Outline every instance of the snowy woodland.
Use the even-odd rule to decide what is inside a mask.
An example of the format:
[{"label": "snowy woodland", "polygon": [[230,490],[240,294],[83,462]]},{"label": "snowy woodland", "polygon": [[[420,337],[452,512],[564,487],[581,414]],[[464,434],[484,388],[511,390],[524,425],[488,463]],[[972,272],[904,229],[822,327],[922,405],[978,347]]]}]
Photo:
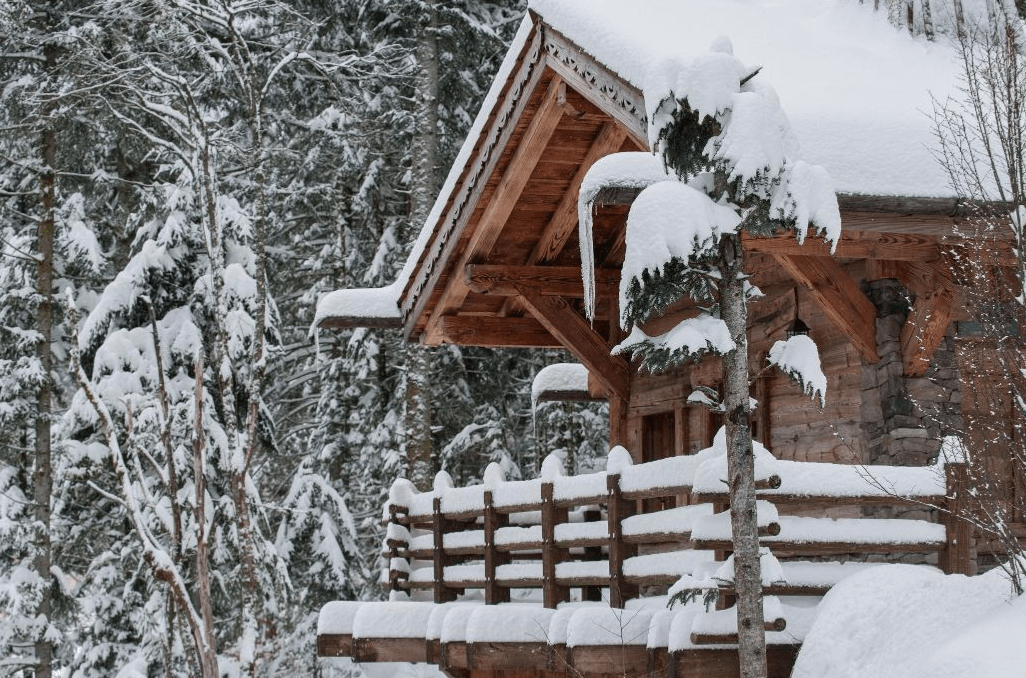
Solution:
[{"label": "snowy woodland", "polygon": [[[509,479],[536,478],[550,452],[574,475],[605,461],[608,420],[606,405],[532,402],[532,378],[546,365],[567,361],[565,352],[421,348],[383,330],[311,330],[316,302],[330,290],[383,287],[395,280],[525,11],[526,3],[497,0],[0,0],[0,677],[316,676],[316,614],[329,600],[380,600],[381,506],[397,476],[427,488],[435,471],[446,470],[458,486],[480,483],[491,462]],[[650,102],[653,154],[634,154],[597,165],[592,192],[628,174],[649,187],[631,211],[631,221],[660,252],[628,253],[622,293],[623,322],[637,324],[686,293],[714,309],[672,336],[646,337],[637,330],[619,348],[656,370],[709,353],[730,354],[746,318],[726,316],[726,294],[741,306],[756,293],[733,264],[741,231],[783,227],[803,235],[810,226],[836,241],[840,219],[826,173],[802,162],[773,89],[733,57],[727,41],[716,43],[690,79],[670,63]],[[802,675],[821,675],[859,602],[880,603],[880,618],[915,607],[917,591],[939,585],[910,571],[889,600],[883,595],[837,597],[837,625],[810,637]],[[957,152],[975,141],[952,134],[951,182],[970,199],[993,199],[971,171],[1011,177],[1013,203],[1022,205],[1022,148],[1008,150],[1020,164],[993,170],[986,159]],[[1007,582],[991,575],[950,588],[946,603],[918,608],[956,618],[966,610],[1007,604]],[[825,383],[806,336],[775,347],[771,360],[819,402]],[[881,628],[878,662],[928,672]],[[917,18],[930,37],[955,15],[916,0]],[[881,675],[855,642],[837,655],[868,675]],[[748,416],[747,388],[730,393],[714,407]],[[666,208],[695,217],[687,233],[664,232]],[[1006,384],[1026,414],[1026,386],[1013,369]],[[1017,4],[965,0],[966,11]],[[938,134],[956,112],[939,102]],[[1023,606],[1017,602],[1005,626],[1021,625]],[[971,631],[983,638],[1006,623],[994,615],[993,626]],[[1014,57],[1021,58],[1021,34],[1010,37]],[[1021,141],[1021,117],[1006,137]],[[759,580],[757,549],[746,556]],[[1021,345],[1006,360],[1020,366]],[[1002,315],[988,329],[1008,326]]]},{"label": "snowy woodland", "polygon": [[[0,676],[74,677],[313,674],[316,611],[328,600],[377,598],[378,510],[392,480],[406,470],[406,418],[425,423],[433,468],[445,467],[459,482],[475,481],[489,462],[499,461],[510,475],[533,473],[546,453],[561,449],[579,465],[603,451],[605,418],[599,406],[544,404],[531,411],[531,379],[540,367],[566,356],[448,349],[418,356],[393,333],[365,331],[310,332],[317,297],[334,288],[383,285],[393,280],[418,229],[415,178],[432,200],[431,177],[449,166],[525,8],[516,3],[349,0],[234,3],[215,0],[6,0],[0,4],[0,479]],[[432,134],[420,134],[426,108]]]}]

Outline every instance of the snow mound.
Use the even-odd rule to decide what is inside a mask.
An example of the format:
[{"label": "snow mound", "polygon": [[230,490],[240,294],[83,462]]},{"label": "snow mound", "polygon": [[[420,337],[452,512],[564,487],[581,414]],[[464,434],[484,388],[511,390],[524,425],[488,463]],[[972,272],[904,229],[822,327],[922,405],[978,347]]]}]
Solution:
[{"label": "snow mound", "polygon": [[1011,598],[1009,582],[999,569],[977,577],[941,574],[936,571],[908,565],[882,565],[846,578],[828,593],[807,636],[792,674],[793,678],[955,678],[1007,678],[1026,675],[1026,597]]}]

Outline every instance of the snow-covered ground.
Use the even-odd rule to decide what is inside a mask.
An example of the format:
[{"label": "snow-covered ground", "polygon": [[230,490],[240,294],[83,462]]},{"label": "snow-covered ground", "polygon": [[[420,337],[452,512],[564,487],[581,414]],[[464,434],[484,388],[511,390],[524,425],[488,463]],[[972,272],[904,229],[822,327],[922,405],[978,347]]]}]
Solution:
[{"label": "snow-covered ground", "polygon": [[1008,579],[1000,569],[978,576],[950,575],[906,565],[886,565],[851,576],[832,589],[824,599],[817,618],[807,636],[793,673],[793,678],[1014,678],[1026,677],[1026,596],[1013,596]]}]

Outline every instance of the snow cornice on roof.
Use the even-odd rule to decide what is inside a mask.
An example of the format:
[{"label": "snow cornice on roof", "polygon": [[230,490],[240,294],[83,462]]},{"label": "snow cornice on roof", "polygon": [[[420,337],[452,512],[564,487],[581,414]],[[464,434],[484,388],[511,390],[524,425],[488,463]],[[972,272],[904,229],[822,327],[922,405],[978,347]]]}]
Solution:
[{"label": "snow cornice on roof", "polygon": [[713,39],[728,34],[740,58],[762,66],[764,77],[776,88],[809,161],[828,168],[845,209],[865,213],[957,216],[965,210],[949,191],[946,173],[932,153],[932,101],[953,94],[958,81],[958,66],[948,45],[913,37],[892,27],[884,14],[850,0],[786,0],[757,4],[735,0],[636,0],[628,13],[616,0],[531,0],[529,13],[518,32],[454,164],[396,282],[384,289],[339,291],[326,296],[318,307],[316,325],[404,328],[407,338],[415,339],[433,293],[457,253],[476,206],[543,72],[553,71],[644,145],[646,126],[642,93],[648,63],[707,50]]}]

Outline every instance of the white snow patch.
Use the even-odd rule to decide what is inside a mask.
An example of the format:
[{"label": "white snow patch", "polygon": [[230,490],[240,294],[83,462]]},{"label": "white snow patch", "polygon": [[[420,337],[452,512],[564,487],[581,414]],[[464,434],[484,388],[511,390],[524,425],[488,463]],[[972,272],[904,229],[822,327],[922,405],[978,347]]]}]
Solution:
[{"label": "white snow patch", "polygon": [[352,633],[354,620],[357,612],[363,604],[362,602],[346,601],[334,601],[326,604],[322,607],[318,617],[317,634],[338,634],[343,635]]},{"label": "white snow patch", "polygon": [[827,381],[822,369],[817,346],[808,335],[796,335],[784,341],[778,341],[773,344],[767,357],[768,362],[780,368],[783,372],[797,381],[805,394],[818,399],[821,407],[825,405],[825,397]]},{"label": "white snow patch", "polygon": [[594,271],[593,218],[594,202],[599,192],[606,188],[645,188],[655,183],[675,178],[668,173],[661,157],[649,152],[625,152],[611,154],[597,160],[587,172],[582,182],[578,197],[579,239],[581,255],[582,275],[585,291],[585,308],[589,318],[593,318],[595,298]]},{"label": "white snow patch", "polygon": [[467,625],[466,637],[467,643],[482,642],[530,642],[545,643],[550,621],[555,610],[523,604],[512,603],[506,604],[479,606],[471,615]]},{"label": "white snow patch", "polygon": [[[530,0],[529,6],[547,22],[630,83],[649,92],[658,92],[652,65],[673,62],[689,63],[697,56],[706,56],[708,46],[720,36],[727,35],[740,62],[763,66],[759,77],[772,82],[801,146],[804,160],[827,169],[838,191],[849,194],[954,197],[943,168],[934,157],[935,140],[927,111],[932,110],[931,94],[941,100],[957,92],[959,67],[952,48],[944,41],[929,42],[889,25],[886,12],[873,12],[872,5],[846,0],[793,0],[789,2],[754,3],[743,0],[634,0],[627,11],[620,0]],[[721,106],[720,101],[702,98],[705,107]]]},{"label": "white snow patch", "polygon": [[356,611],[352,624],[353,638],[426,638],[429,619],[434,607],[433,603],[388,601],[388,602],[366,602]]},{"label": "white snow patch", "polygon": [[559,363],[544,367],[536,375],[532,384],[532,406],[536,406],[541,394],[548,392],[588,392],[588,372],[586,367],[578,363]]},{"label": "white snow patch", "polygon": [[910,565],[884,565],[845,579],[825,596],[814,624],[807,635],[792,675],[796,678],[870,678],[1004,678],[1026,675],[1026,597],[1012,597],[1007,579],[999,569],[976,577],[949,575]]},{"label": "white snow patch", "polygon": [[[621,609],[609,607],[585,607],[576,611],[572,616],[569,624],[566,643],[568,647],[622,645],[646,645],[649,633],[649,623],[655,610],[646,608],[634,609]],[[613,667],[618,674],[621,667]]]},{"label": "white snow patch", "polygon": [[632,204],[627,220],[626,247],[619,292],[621,326],[625,324],[631,283],[635,280],[642,285],[642,274],[647,271],[655,275],[673,258],[686,261],[714,249],[723,234],[735,232],[740,222],[740,217],[733,207],[714,202],[704,192],[679,181],[664,181],[645,188]]}]

